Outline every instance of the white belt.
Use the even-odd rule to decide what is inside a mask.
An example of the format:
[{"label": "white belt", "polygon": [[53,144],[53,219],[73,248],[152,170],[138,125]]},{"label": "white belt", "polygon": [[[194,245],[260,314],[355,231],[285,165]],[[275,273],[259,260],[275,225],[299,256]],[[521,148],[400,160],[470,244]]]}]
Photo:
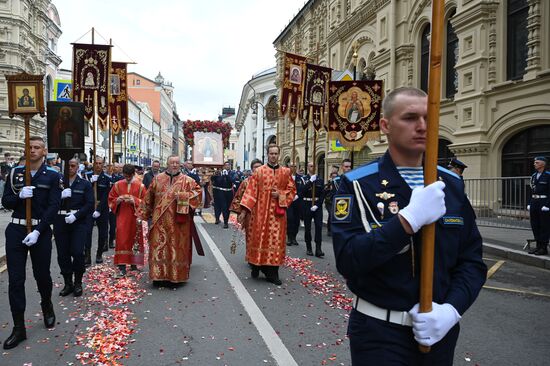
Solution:
[{"label": "white belt", "polygon": [[408,312],[404,311],[396,311],[384,309],[376,306],[354,295],[354,308],[361,313],[366,315],[377,319],[404,326],[412,326],[412,321],[411,317]]},{"label": "white belt", "polygon": [[[306,197],[304,197],[303,200],[306,201],[313,201],[314,199]],[[315,200],[318,200],[319,198],[320,197],[316,197]]]},{"label": "white belt", "polygon": [[77,210],[61,210],[57,213],[60,215],[66,215],[75,214],[79,211]]},{"label": "white belt", "polygon": [[[11,218],[11,223],[27,226],[27,222],[26,219]],[[34,226],[38,225],[40,222],[40,220],[38,219],[31,219],[31,225]]]},{"label": "white belt", "polygon": [[547,195],[538,195],[534,194],[533,196],[532,194],[532,198],[536,199],[540,199],[547,198]]},{"label": "white belt", "polygon": [[213,189],[216,189],[224,191],[232,191],[232,188],[228,188],[216,187],[214,185]]}]

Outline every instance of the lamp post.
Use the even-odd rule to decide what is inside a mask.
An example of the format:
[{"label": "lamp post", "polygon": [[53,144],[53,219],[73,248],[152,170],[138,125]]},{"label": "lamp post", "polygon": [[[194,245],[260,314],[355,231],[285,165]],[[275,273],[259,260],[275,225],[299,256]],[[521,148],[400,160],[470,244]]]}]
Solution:
[{"label": "lamp post", "polygon": [[255,105],[253,109],[253,114],[257,114],[258,105],[262,105],[262,162],[265,162],[265,115],[266,117],[265,110],[265,105],[259,101],[255,101]]}]

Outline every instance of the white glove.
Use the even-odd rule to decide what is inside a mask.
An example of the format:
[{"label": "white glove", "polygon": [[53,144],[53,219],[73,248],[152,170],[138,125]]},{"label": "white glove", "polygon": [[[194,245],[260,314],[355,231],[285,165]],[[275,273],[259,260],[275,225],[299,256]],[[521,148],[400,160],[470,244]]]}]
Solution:
[{"label": "white glove", "polygon": [[452,305],[447,303],[443,304],[439,304],[432,302],[432,311],[427,313],[419,313],[419,304],[417,304],[408,312],[412,318],[412,326],[415,340],[420,344],[426,346],[431,346],[441,340],[448,332],[461,318],[461,317],[457,311]]},{"label": "white glove", "polygon": [[444,198],[445,194],[443,190],[445,187],[445,183],[440,180],[425,187],[420,187],[413,189],[409,205],[402,209],[399,213],[410,225],[414,233],[418,232],[422,226],[433,223],[445,214],[446,210]]},{"label": "white glove", "polygon": [[99,175],[92,175],[90,180],[92,184],[93,183],[96,182],[98,179]]},{"label": "white glove", "polygon": [[315,174],[311,176],[309,180],[312,182],[315,182],[317,178],[317,177]]},{"label": "white glove", "polygon": [[100,217],[101,213],[98,211],[94,211],[92,215],[93,218],[96,219],[99,217]]},{"label": "white glove", "polygon": [[22,243],[30,247],[31,246],[37,243],[38,238],[40,234],[40,232],[36,230],[34,230],[25,237],[22,241]]},{"label": "white glove", "polygon": [[35,189],[35,187],[33,186],[24,186],[19,193],[19,197],[22,199],[31,198],[33,197],[33,189]]},{"label": "white glove", "polygon": [[530,211],[530,205],[527,205],[527,210]]},{"label": "white glove", "polygon": [[318,206],[316,205],[313,206],[309,209],[313,212],[315,212],[318,208]]},{"label": "white glove", "polygon": [[293,201],[295,201],[300,198],[299,197],[298,195],[295,195],[293,199]]},{"label": "white glove", "polygon": [[65,217],[65,221],[67,224],[71,224],[75,222],[77,218],[76,218],[74,214],[70,214]]},{"label": "white glove", "polygon": [[542,206],[541,210],[542,212],[546,212],[550,211],[550,209],[548,207],[544,206]]},{"label": "white glove", "polygon": [[68,198],[72,196],[72,192],[70,188],[68,188],[64,189],[61,193],[61,199],[63,199]]}]

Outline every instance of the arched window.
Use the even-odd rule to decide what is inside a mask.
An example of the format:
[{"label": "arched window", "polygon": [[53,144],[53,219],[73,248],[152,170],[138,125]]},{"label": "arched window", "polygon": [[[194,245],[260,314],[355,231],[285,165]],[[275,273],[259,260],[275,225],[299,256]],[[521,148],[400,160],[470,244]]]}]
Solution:
[{"label": "arched window", "polygon": [[527,30],[529,6],[527,0],[507,0],[507,80],[522,79],[527,64],[528,44],[528,30]]},{"label": "arched window", "polygon": [[325,154],[322,154],[318,156],[316,163],[316,168],[318,176],[324,179],[325,175]]},{"label": "arched window", "polygon": [[45,96],[46,102],[51,100],[52,99],[52,95],[53,89],[52,80],[51,76],[48,75],[46,78],[46,85]]},{"label": "arched window", "polygon": [[502,177],[525,176],[531,175],[534,171],[533,164],[533,158],[540,155],[550,157],[550,125],[532,127],[517,134],[511,138],[505,145],[502,151]]},{"label": "arched window", "polygon": [[428,79],[429,65],[430,43],[429,37],[430,35],[430,26],[431,25],[427,24],[424,29],[421,36],[420,59],[420,87],[423,91],[428,92]]},{"label": "arched window", "polygon": [[438,142],[438,159],[437,164],[443,167],[447,168],[451,159],[455,157],[455,156],[450,150],[447,146],[451,144],[451,142],[445,139],[441,138],[440,138]]},{"label": "arched window", "polygon": [[458,80],[457,73],[455,69],[456,64],[458,57],[458,39],[455,33],[450,20],[454,15],[454,11],[447,21],[447,25],[446,62],[446,91],[445,96],[450,99],[455,97],[454,96],[458,87]]}]

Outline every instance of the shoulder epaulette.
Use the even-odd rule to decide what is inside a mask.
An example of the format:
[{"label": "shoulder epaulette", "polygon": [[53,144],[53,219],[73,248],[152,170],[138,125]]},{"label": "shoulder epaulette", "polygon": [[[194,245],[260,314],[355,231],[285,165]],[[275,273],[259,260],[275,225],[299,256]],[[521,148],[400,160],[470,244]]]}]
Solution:
[{"label": "shoulder epaulette", "polygon": [[351,181],[360,179],[378,172],[378,161],[375,161],[359,167],[343,175]]},{"label": "shoulder epaulette", "polygon": [[452,176],[457,179],[461,180],[460,176],[457,174],[445,168],[438,165],[437,167],[438,171],[440,171],[444,173],[446,173]]},{"label": "shoulder epaulette", "polygon": [[110,179],[112,178],[110,175],[106,174],[103,174]]},{"label": "shoulder epaulette", "polygon": [[17,166],[16,166],[12,169],[19,169],[17,168],[21,169],[26,167],[23,165],[19,165]]},{"label": "shoulder epaulette", "polygon": [[60,173],[55,169],[50,167],[46,167],[47,170],[52,171],[56,173]]}]

